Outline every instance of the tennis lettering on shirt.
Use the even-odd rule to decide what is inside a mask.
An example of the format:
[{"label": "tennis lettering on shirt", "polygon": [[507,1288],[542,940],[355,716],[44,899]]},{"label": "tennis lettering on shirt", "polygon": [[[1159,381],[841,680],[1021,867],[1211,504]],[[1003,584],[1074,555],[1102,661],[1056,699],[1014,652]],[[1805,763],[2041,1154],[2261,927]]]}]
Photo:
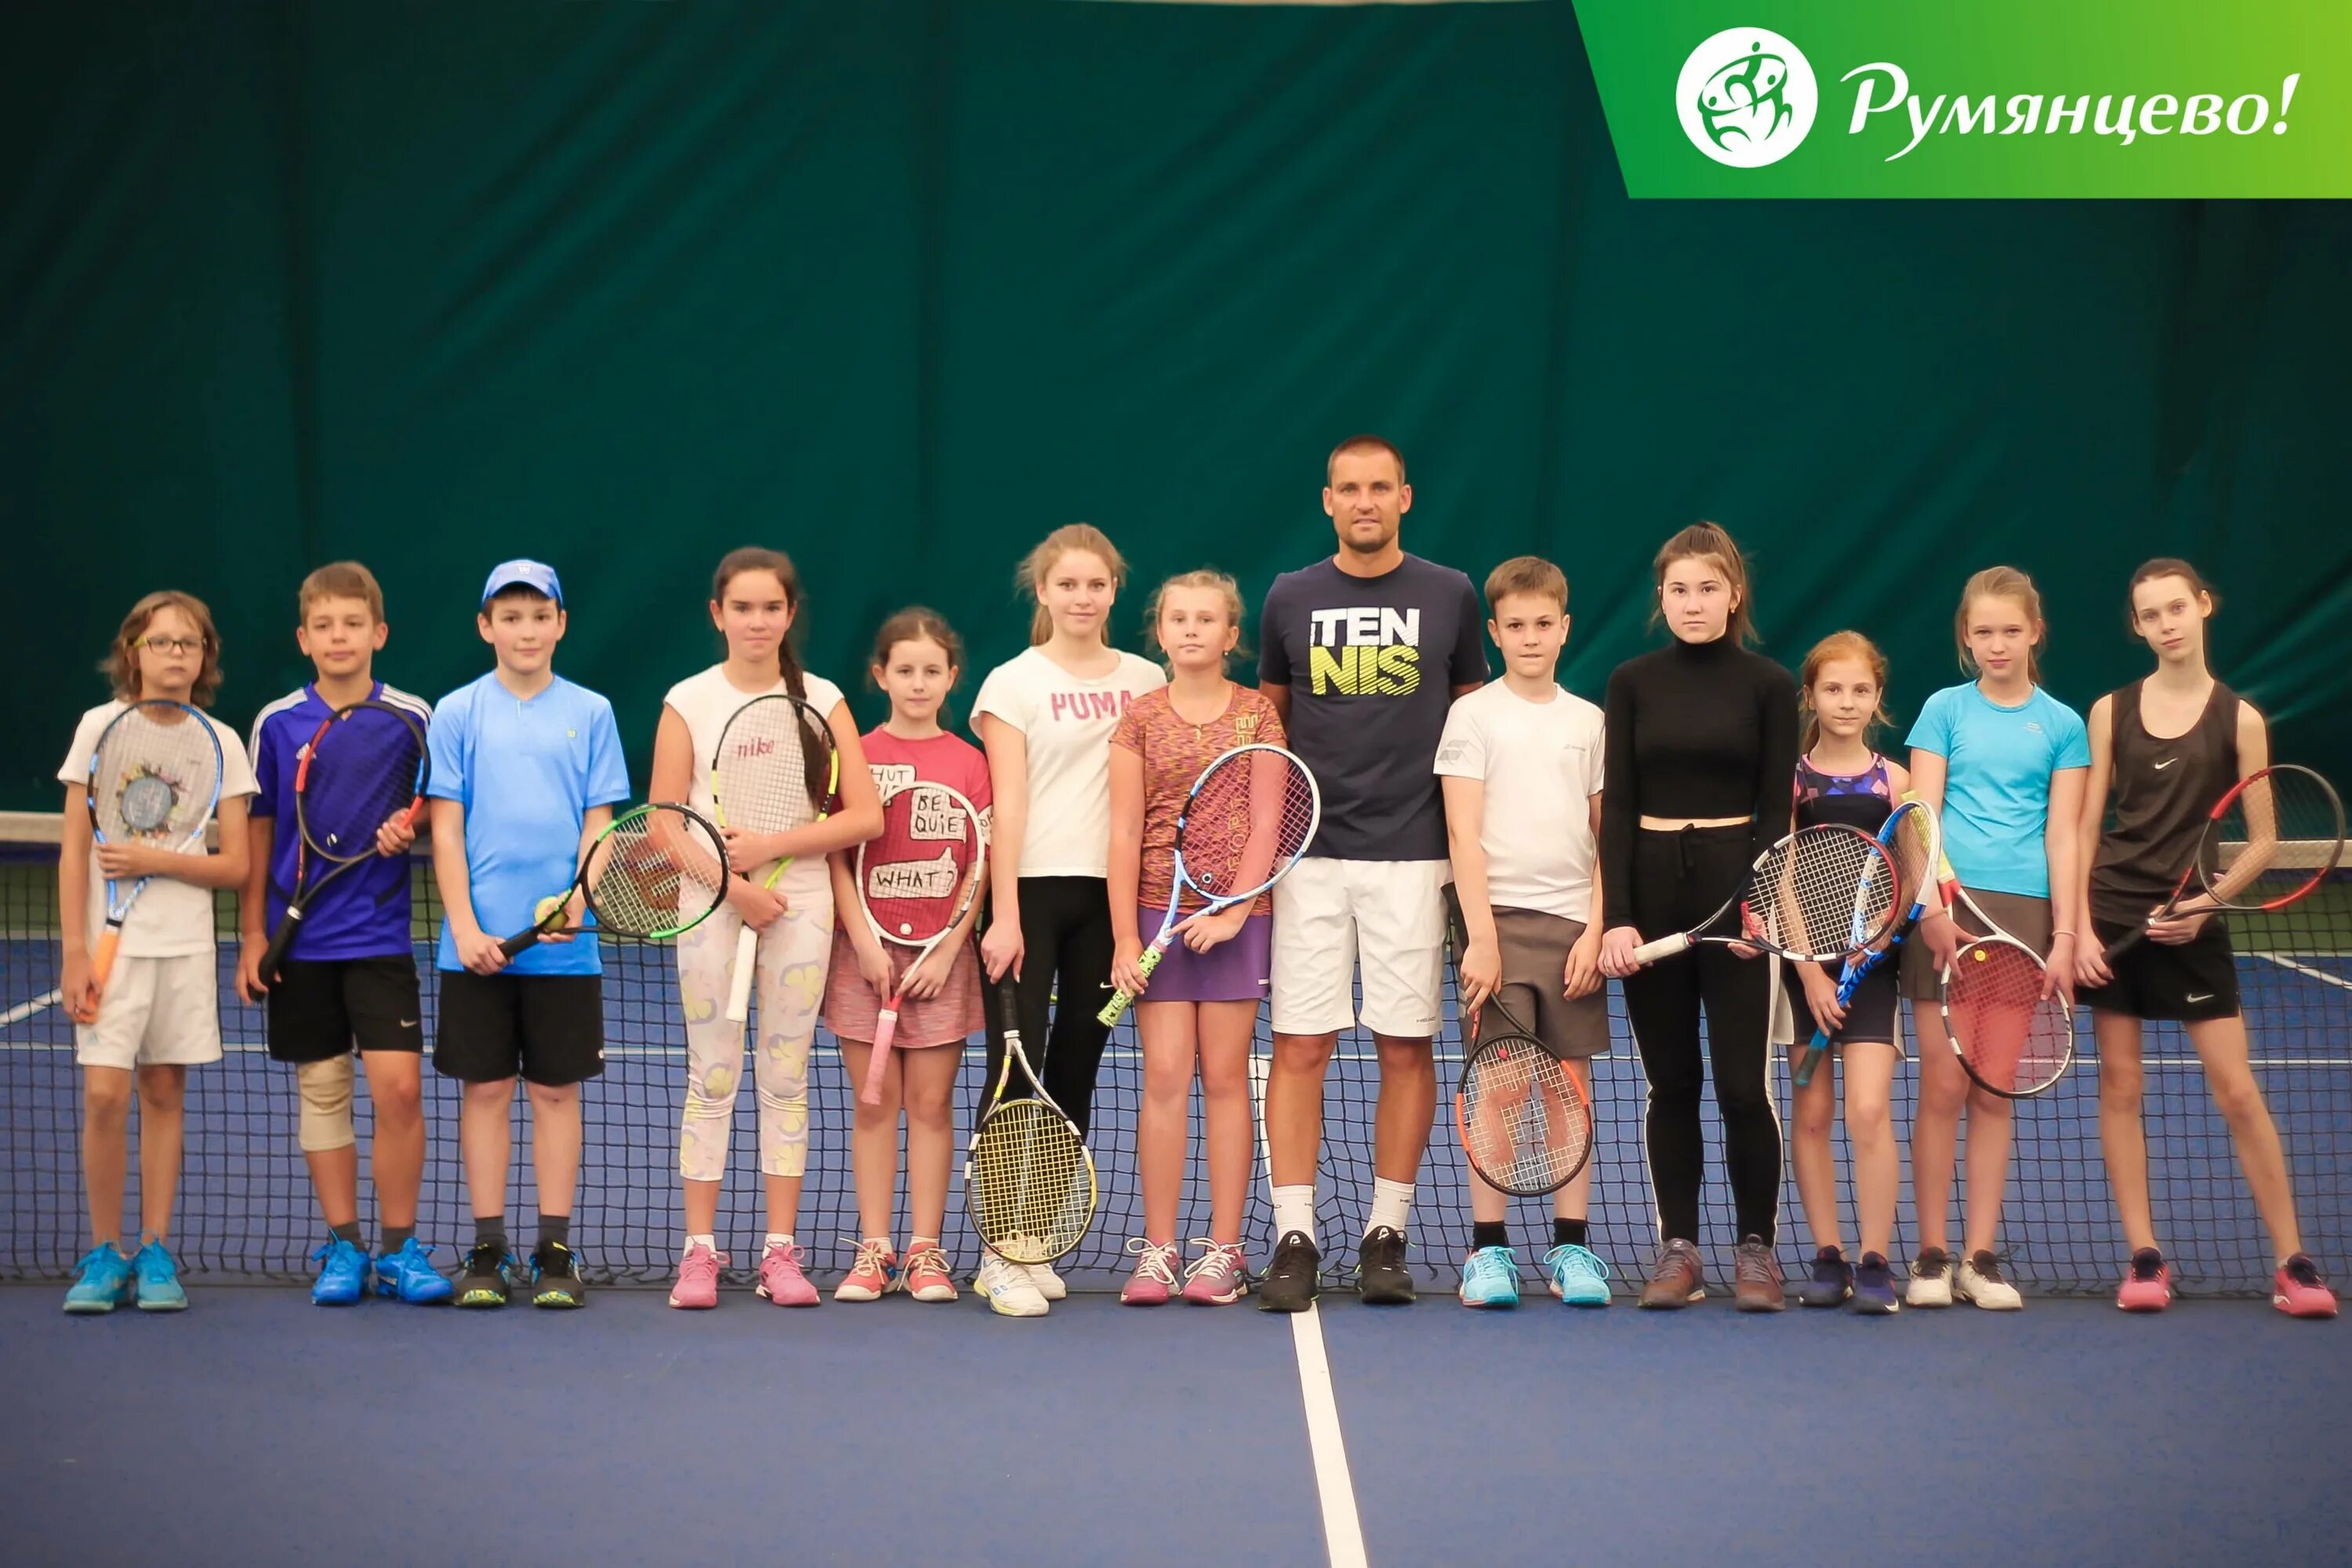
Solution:
[{"label": "tennis lettering on shirt", "polygon": [[1421,609],[1374,605],[1318,609],[1309,614],[1309,685],[1316,695],[1409,696],[1421,688]]}]

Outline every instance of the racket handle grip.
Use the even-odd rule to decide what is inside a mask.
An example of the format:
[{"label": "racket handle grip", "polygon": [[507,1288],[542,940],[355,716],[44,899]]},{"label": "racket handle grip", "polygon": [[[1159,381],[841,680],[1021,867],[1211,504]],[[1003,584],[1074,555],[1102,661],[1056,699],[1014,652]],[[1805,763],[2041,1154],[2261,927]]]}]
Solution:
[{"label": "racket handle grip", "polygon": [[92,956],[90,990],[93,1002],[102,997],[118,952],[120,940],[120,923],[110,921],[102,931]]},{"label": "racket handle grip", "polygon": [[877,1016],[875,1037],[870,1048],[868,1066],[860,1092],[861,1102],[871,1107],[881,1102],[881,1089],[893,1046],[898,1014],[886,1005]]},{"label": "racket handle grip", "polygon": [[760,932],[746,923],[740,932],[725,1016],[729,1021],[739,1025],[747,1021],[756,966]]},{"label": "racket handle grip", "polygon": [[529,930],[508,938],[500,945],[500,950],[509,962],[538,944],[541,932],[541,928],[535,926]]},{"label": "racket handle grip", "polygon": [[1822,1059],[1826,1053],[1827,1042],[1826,1033],[1818,1027],[1799,1058],[1792,1078],[1795,1087],[1801,1089],[1809,1086]]},{"label": "racket handle grip", "polygon": [[2102,950],[2102,961],[2111,967],[2116,958],[2135,946],[2147,935],[2147,922],[2141,922],[2133,925]]},{"label": "racket handle grip", "polygon": [[1692,939],[1685,933],[1676,933],[1639,945],[1632,953],[1632,960],[1636,965],[1646,966],[1665,958],[1674,956],[1685,951],[1693,945]]},{"label": "racket handle grip", "polygon": [[[1124,989],[1118,989],[1097,1015],[1097,1021],[1107,1026],[1114,1026],[1135,1001],[1135,994]],[[1138,974],[1148,980],[1164,956],[1166,949],[1155,944],[1144,950],[1138,962]]]},{"label": "racket handle grip", "polygon": [[264,986],[275,984],[298,932],[302,912],[299,907],[289,906],[278,930],[271,938],[258,964],[258,978]]}]

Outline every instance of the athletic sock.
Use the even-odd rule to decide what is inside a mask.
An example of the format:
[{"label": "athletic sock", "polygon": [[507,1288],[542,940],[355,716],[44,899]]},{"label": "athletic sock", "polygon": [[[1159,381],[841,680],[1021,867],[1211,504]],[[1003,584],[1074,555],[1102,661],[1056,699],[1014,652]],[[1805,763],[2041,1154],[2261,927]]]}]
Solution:
[{"label": "athletic sock", "polygon": [[383,1235],[383,1252],[387,1255],[397,1253],[415,1238],[415,1228],[413,1225],[406,1226],[385,1226]]},{"label": "athletic sock", "polygon": [[1554,1246],[1584,1246],[1589,1233],[1588,1220],[1571,1219],[1556,1216],[1553,1222]]},{"label": "athletic sock", "polygon": [[551,1244],[569,1246],[570,1215],[551,1215],[541,1213],[538,1224],[538,1245],[543,1247]]},{"label": "athletic sock", "polygon": [[475,1243],[478,1247],[485,1243],[494,1243],[502,1254],[509,1250],[506,1223],[503,1214],[484,1216],[477,1215],[474,1220]]},{"label": "athletic sock", "polygon": [[1373,1185],[1373,1197],[1366,1226],[1366,1234],[1385,1227],[1402,1232],[1405,1230],[1414,1191],[1414,1184],[1376,1177]]},{"label": "athletic sock", "polygon": [[765,1234],[764,1247],[771,1250],[779,1247],[790,1247],[794,1245],[792,1233],[779,1233],[772,1231]]},{"label": "athletic sock", "polygon": [[1272,1186],[1271,1191],[1276,1238],[1296,1232],[1305,1235],[1311,1243],[1316,1237],[1315,1201],[1316,1190],[1312,1184]]},{"label": "athletic sock", "polygon": [[695,1234],[685,1237],[684,1252],[690,1253],[698,1247],[706,1247],[715,1252],[715,1236],[708,1234]]},{"label": "athletic sock", "polygon": [[336,1238],[355,1247],[361,1246],[362,1227],[357,1220],[346,1224],[331,1226],[331,1234]]},{"label": "athletic sock", "polygon": [[1508,1248],[1509,1245],[1507,1222],[1503,1221],[1490,1222],[1474,1222],[1471,1234],[1471,1245],[1474,1251],[1491,1247]]}]

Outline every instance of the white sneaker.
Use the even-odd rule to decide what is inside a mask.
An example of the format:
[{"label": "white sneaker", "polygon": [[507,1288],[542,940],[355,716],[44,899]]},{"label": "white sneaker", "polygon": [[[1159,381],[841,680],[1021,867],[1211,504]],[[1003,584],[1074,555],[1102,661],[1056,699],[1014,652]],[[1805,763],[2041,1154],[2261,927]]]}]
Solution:
[{"label": "white sneaker", "polygon": [[1960,1263],[1953,1292],[1957,1299],[1969,1301],[1982,1309],[1996,1310],[2020,1310],[2023,1302],[2018,1289],[2001,1277],[1998,1261],[1990,1252],[1980,1250]]},{"label": "white sneaker", "polygon": [[1941,1248],[1927,1248],[1918,1255],[1912,1265],[1906,1295],[1906,1303],[1914,1308],[1947,1308],[1953,1303],[1951,1259]]},{"label": "white sneaker", "polygon": [[[1066,1297],[1066,1285],[1061,1277],[1054,1271],[1050,1264],[1026,1264],[1014,1266],[1023,1268],[1040,1294],[1048,1301],[1061,1300]],[[1010,1239],[1007,1244],[1015,1250],[1033,1252],[1043,1249],[1035,1238],[1024,1237]]]},{"label": "white sneaker", "polygon": [[1045,1315],[1049,1310],[1048,1302],[1034,1282],[1026,1267],[1010,1262],[992,1252],[985,1254],[974,1283],[979,1293],[997,1314],[1023,1318]]}]

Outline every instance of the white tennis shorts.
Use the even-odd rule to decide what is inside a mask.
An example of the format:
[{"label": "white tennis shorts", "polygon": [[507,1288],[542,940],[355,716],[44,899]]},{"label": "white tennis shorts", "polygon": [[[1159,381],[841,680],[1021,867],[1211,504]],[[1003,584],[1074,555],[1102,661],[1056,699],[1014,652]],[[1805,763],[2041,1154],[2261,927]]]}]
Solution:
[{"label": "white tennis shorts", "polygon": [[222,1056],[216,952],[209,950],[202,953],[161,957],[119,956],[112,967],[95,1025],[76,1026],[76,1060],[81,1066],[127,1069],[146,1065],[201,1065],[218,1061]]},{"label": "white tennis shorts", "polygon": [[1398,1037],[1433,1037],[1439,1029],[1444,956],[1444,887],[1450,874],[1447,861],[1372,861],[1312,858],[1303,860],[1276,887],[1272,944],[1272,1028],[1284,1034],[1316,1035],[1343,1030],[1357,1023],[1354,979],[1359,959],[1361,964],[1362,1024],[1377,1033]]}]

